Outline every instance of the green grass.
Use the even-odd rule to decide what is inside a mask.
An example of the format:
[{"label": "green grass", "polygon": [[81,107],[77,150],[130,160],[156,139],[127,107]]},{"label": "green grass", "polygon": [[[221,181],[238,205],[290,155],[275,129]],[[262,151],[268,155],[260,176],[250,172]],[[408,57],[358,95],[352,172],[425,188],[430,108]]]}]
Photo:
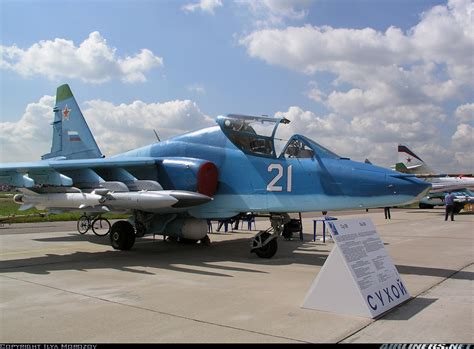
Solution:
[{"label": "green grass", "polygon": [[[34,208],[24,211],[19,211],[20,205],[15,203],[13,200],[14,193],[0,193],[0,218],[10,217],[6,222],[11,223],[40,222],[65,221],[77,221],[82,214],[82,212],[66,212],[58,214],[49,214],[47,211],[34,209]],[[101,215],[108,219],[119,219],[128,217],[129,215],[109,213]]]}]

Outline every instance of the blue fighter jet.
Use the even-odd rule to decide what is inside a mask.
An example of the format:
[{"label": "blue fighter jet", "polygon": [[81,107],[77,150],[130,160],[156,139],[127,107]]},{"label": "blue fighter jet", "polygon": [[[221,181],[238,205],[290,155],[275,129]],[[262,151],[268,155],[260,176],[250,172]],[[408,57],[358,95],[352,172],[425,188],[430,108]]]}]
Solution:
[{"label": "blue fighter jet", "polygon": [[414,175],[404,174],[339,156],[303,135],[296,134],[285,140],[277,136],[277,131],[290,122],[286,118],[237,115],[218,116],[215,126],[186,134],[107,158],[102,154],[93,137],[68,85],[62,85],[57,90],[54,112],[52,150],[37,162],[0,164],[0,183],[16,187],[24,193],[15,196],[15,201],[25,209],[32,207],[54,210],[75,210],[96,214],[112,211],[131,213],[131,219],[115,222],[110,229],[110,242],[115,249],[130,250],[136,238],[149,234],[159,234],[174,238],[196,241],[207,238],[207,219],[225,219],[248,213],[269,216],[271,228],[257,233],[251,242],[251,251],[263,258],[271,258],[277,251],[277,238],[290,220],[288,213],[372,208],[407,204],[422,198],[430,188],[430,184],[417,179]]}]

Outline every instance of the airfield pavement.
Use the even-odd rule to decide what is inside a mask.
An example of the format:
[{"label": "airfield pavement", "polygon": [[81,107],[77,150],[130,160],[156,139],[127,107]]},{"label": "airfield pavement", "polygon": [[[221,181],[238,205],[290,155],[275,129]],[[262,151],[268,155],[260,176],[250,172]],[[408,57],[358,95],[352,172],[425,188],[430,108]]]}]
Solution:
[{"label": "airfield pavement", "polygon": [[[274,258],[266,260],[249,253],[250,238],[257,232],[244,230],[210,235],[212,245],[186,245],[164,241],[160,236],[139,239],[131,252],[114,251],[110,246],[108,237],[98,237],[89,232],[80,236],[75,230],[75,222],[3,225],[0,230],[0,343],[64,343],[139,342],[143,343],[252,342],[324,342],[328,343],[351,342],[380,343],[400,342],[433,343],[474,343],[474,234],[472,213],[460,213],[454,222],[445,222],[442,207],[431,210],[409,209],[392,209],[392,220],[384,220],[383,210],[355,211],[329,214],[340,218],[371,217],[408,290],[414,298],[375,320],[300,308],[304,297],[334,245],[330,242],[312,241],[312,218],[321,217],[320,213],[304,214],[304,241],[279,239],[279,251]],[[264,230],[268,225],[268,221],[257,221],[257,227]],[[326,299],[331,303],[338,299]]]}]

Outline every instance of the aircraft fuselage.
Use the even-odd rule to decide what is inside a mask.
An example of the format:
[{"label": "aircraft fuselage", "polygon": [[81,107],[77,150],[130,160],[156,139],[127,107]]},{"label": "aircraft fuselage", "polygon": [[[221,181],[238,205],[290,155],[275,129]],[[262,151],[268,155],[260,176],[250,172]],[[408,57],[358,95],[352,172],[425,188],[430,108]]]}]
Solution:
[{"label": "aircraft fuselage", "polygon": [[338,210],[403,205],[423,197],[430,186],[424,182],[412,177],[400,177],[390,170],[369,164],[352,161],[348,159],[328,157],[324,155],[300,158],[280,156],[274,157],[250,155],[240,150],[228,139],[218,125],[177,137],[165,142],[157,143],[119,155],[117,157],[153,157],[157,158],[182,157],[207,160],[215,164],[219,172],[218,187],[212,202],[194,208],[188,212],[196,218],[219,218],[230,217],[240,212],[301,212]]}]

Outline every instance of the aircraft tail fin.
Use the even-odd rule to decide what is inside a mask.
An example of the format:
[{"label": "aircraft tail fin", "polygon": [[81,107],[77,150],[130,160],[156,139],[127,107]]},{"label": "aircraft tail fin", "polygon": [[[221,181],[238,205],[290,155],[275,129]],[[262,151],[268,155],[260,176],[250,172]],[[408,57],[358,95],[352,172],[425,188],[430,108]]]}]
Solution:
[{"label": "aircraft tail fin", "polygon": [[397,171],[401,171],[398,169],[402,169],[401,173],[402,172],[409,173],[429,173],[433,172],[419,156],[418,156],[405,145],[399,144],[398,147],[398,162],[396,166]]},{"label": "aircraft tail fin", "polygon": [[53,110],[55,115],[53,123],[53,135],[51,152],[42,156],[42,159],[60,158],[65,159],[87,159],[104,157],[101,152],[92,134],[74,97],[68,85],[64,84],[57,88],[56,99],[56,104]]}]

